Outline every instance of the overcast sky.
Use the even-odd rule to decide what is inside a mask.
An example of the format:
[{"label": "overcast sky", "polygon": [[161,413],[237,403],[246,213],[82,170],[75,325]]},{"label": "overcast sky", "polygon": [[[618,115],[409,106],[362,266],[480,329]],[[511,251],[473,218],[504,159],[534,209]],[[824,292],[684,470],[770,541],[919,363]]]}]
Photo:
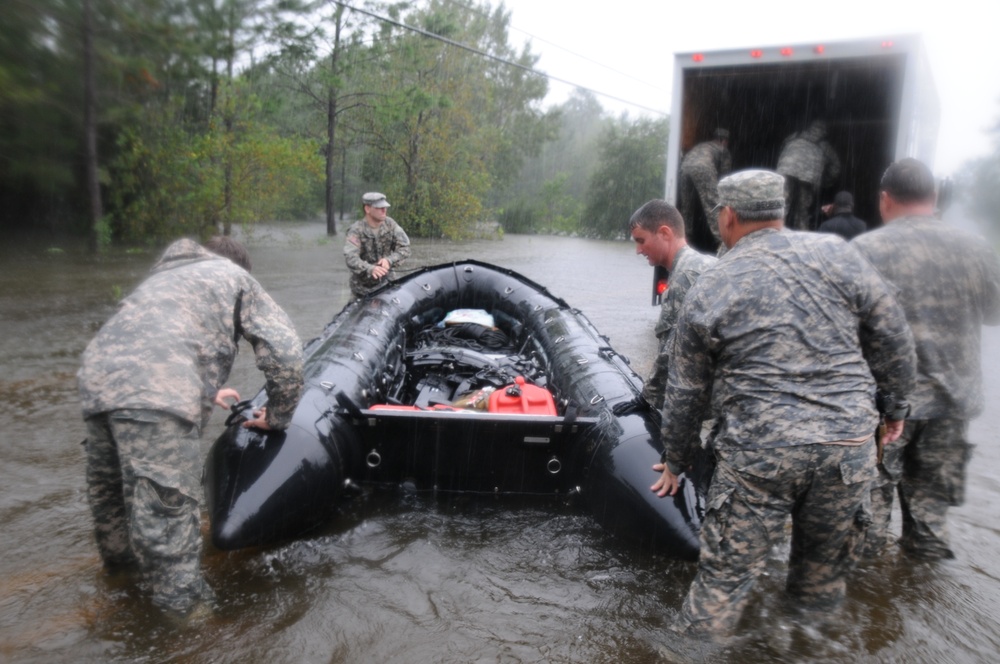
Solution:
[{"label": "overcast sky", "polygon": [[[987,130],[1000,122],[1000,42],[992,0],[948,0],[938,3],[873,0],[842,0],[837,3],[811,3],[789,0],[617,0],[598,2],[594,0],[503,0],[512,13],[511,41],[516,44],[531,38],[533,52],[542,55],[537,67],[553,76],[639,105],[631,107],[603,96],[600,103],[615,113],[650,114],[640,106],[669,111],[674,53],[716,49],[836,41],[862,37],[920,34],[925,42],[941,106],[941,122],[934,170],[940,175],[950,174],[966,160],[993,151]],[[560,103],[570,94],[572,87],[550,80],[550,102]]]}]

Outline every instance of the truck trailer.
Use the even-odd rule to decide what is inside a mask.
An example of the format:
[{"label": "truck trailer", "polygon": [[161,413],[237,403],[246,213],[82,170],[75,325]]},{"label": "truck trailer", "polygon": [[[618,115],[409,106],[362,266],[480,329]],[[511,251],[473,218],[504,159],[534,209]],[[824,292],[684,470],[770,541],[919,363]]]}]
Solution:
[{"label": "truck trailer", "polygon": [[[841,41],[677,53],[674,57],[673,93],[670,116],[670,136],[667,148],[666,201],[678,204],[680,163],[685,153],[699,143],[713,139],[716,129],[728,129],[733,172],[753,167],[775,169],[784,139],[818,119],[827,121],[827,137],[841,163],[838,181],[817,194],[817,206],[830,202],[838,191],[845,190],[854,195],[854,213],[873,228],[879,225],[878,187],[882,174],[892,161],[912,156],[933,167],[939,120],[939,105],[923,41],[917,34]],[[658,304],[666,287],[666,269],[656,268],[653,281],[653,305]],[[688,220],[702,226],[705,220]]]},{"label": "truck trailer", "polygon": [[889,163],[904,157],[916,157],[932,167],[939,120],[939,106],[921,37],[906,35],[897,37],[680,53],[675,55],[666,180],[666,201],[677,204],[679,185],[679,168],[682,156],[696,144],[712,139],[716,128],[728,129],[733,171],[751,168],[775,169],[784,139],[819,118],[827,121],[828,139],[838,156],[842,167],[837,181],[817,195],[817,206],[831,201],[836,191],[847,190],[854,195],[855,213],[872,227],[879,225],[878,183]]}]

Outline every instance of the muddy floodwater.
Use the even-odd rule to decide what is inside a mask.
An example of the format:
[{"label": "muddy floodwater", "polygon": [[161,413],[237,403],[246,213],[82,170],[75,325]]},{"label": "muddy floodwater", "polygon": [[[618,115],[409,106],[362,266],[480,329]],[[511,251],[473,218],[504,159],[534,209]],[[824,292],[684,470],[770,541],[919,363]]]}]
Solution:
[{"label": "muddy floodwater", "polygon": [[[162,618],[130,582],[104,577],[94,543],[84,484],[83,426],[74,379],[81,352],[120,298],[146,276],[155,254],[128,254],[96,259],[68,248],[4,246],[0,251],[0,529],[0,662],[171,662],[368,663],[565,662],[995,662],[1000,646],[1000,329],[984,329],[986,412],[970,427],[974,450],[965,505],[950,512],[955,561],[918,565],[896,556],[856,571],[838,633],[823,635],[798,630],[786,620],[780,599],[788,546],[777,548],[741,625],[741,640],[720,653],[681,653],[664,629],[678,609],[696,568],[608,537],[581,506],[554,500],[407,498],[395,493],[362,495],[334,523],[306,538],[267,548],[221,553],[207,544],[203,570],[220,599],[215,615],[196,627],[181,627]],[[656,310],[650,306],[651,270],[630,243],[536,236],[508,236],[501,241],[415,242],[410,268],[470,257],[517,270],[581,310],[643,376],[653,359]],[[290,314],[303,341],[315,336],[349,298],[348,277],[342,255],[343,235],[327,240],[322,223],[257,227],[247,238],[258,280]],[[263,382],[245,342],[230,382],[246,398],[257,392]],[[205,451],[221,430],[225,414],[218,411],[202,439]]]}]

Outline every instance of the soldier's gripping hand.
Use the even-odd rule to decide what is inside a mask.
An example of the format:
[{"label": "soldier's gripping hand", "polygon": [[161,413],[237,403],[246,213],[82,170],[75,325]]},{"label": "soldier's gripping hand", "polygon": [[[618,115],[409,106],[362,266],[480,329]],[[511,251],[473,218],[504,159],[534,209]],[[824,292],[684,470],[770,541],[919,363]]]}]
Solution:
[{"label": "soldier's gripping hand", "polygon": [[672,473],[665,463],[657,463],[652,466],[653,470],[661,473],[660,478],[651,486],[651,490],[656,493],[659,497],[663,497],[676,494],[679,487],[679,481],[677,476]]}]

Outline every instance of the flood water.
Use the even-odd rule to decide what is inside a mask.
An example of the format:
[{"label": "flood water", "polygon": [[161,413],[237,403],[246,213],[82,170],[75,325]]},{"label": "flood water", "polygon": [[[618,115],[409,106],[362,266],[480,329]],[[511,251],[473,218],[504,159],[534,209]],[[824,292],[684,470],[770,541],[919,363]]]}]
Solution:
[{"label": "flood water", "polygon": [[[988,662],[1000,651],[1000,440],[1000,329],[983,330],[987,412],[970,428],[974,451],[965,505],[952,511],[950,520],[956,561],[919,565],[894,556],[855,573],[839,633],[823,636],[790,630],[780,600],[787,548],[777,549],[742,624],[742,640],[721,652],[680,654],[663,629],[676,613],[696,568],[609,538],[581,507],[552,500],[412,499],[377,494],[362,497],[326,529],[307,538],[268,548],[222,553],[207,544],[204,569],[220,600],[216,614],[201,626],[182,628],[162,618],[129,582],[104,578],[93,539],[84,483],[83,427],[74,380],[81,352],[122,295],[145,277],[155,255],[121,255],[97,260],[74,251],[54,252],[6,247],[0,250],[0,395],[4,426],[0,449],[0,661],[23,662],[592,662],[718,661],[723,662]],[[415,242],[411,268],[470,257],[517,270],[581,310],[643,376],[653,359],[656,310],[650,306],[651,271],[629,242],[510,235],[501,241]],[[340,236],[326,241],[323,224],[259,227],[248,236],[256,277],[291,316],[303,341],[314,337],[350,295]],[[263,384],[245,343],[230,383],[248,398]],[[225,414],[218,411],[202,439],[206,451],[221,429]]]}]

